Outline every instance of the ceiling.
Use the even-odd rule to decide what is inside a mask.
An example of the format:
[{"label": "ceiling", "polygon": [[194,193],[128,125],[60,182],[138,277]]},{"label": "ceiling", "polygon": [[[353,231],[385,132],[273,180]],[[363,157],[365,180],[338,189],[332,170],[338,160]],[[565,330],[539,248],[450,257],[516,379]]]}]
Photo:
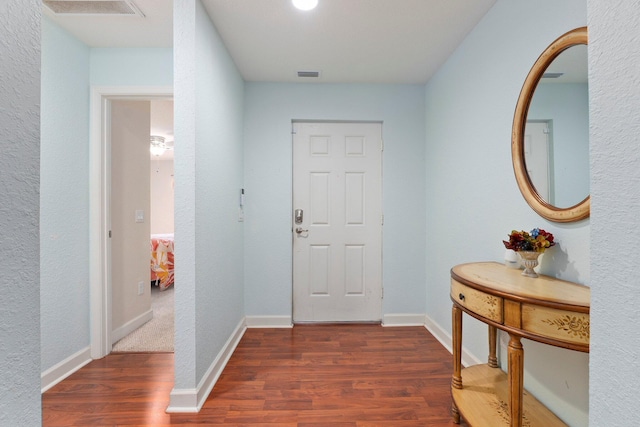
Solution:
[{"label": "ceiling", "polygon": [[[294,8],[289,0],[201,0],[240,71],[245,81],[351,83],[376,83],[423,84],[427,81],[495,2],[490,0],[320,0],[317,9],[304,12]],[[45,14],[90,47],[172,47],[172,0],[132,0],[144,16],[72,15],[55,15],[45,6]],[[320,71],[319,78],[298,77],[297,71]]]},{"label": "ceiling", "polygon": [[[295,9],[290,0],[201,0],[245,81],[278,82],[359,83],[425,84],[496,1],[490,0],[320,0],[317,9],[305,12]],[[70,14],[56,14],[43,5],[44,14],[75,37],[90,47],[132,48],[137,47],[171,47],[173,43],[173,0],[107,0],[116,3],[132,3],[144,15]],[[169,141],[173,140],[173,120],[172,101],[152,104],[151,134],[163,136]],[[319,71],[319,78],[298,77],[297,71]],[[174,153],[170,150],[160,157],[171,159]],[[95,3],[104,7],[105,1]]]}]

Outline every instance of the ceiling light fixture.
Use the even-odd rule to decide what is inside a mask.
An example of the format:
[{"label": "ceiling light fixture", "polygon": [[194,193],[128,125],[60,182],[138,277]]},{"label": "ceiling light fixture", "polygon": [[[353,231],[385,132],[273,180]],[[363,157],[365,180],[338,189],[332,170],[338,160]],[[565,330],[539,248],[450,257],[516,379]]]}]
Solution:
[{"label": "ceiling light fixture", "polygon": [[314,9],[317,5],[318,4],[318,0],[292,0],[293,5],[297,8],[304,11],[310,10]]},{"label": "ceiling light fixture", "polygon": [[160,156],[164,153],[167,148],[165,144],[165,138],[161,136],[157,136],[153,135],[155,136],[150,136],[150,151],[152,155],[156,156]]}]

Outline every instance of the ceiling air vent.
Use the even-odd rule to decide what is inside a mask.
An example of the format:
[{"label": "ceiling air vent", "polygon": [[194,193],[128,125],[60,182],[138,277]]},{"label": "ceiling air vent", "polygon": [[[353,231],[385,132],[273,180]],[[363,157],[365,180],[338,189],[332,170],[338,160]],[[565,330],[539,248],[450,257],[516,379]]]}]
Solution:
[{"label": "ceiling air vent", "polygon": [[86,15],[124,15],[145,17],[144,15],[131,0],[67,0],[59,1],[43,0],[43,4],[56,14],[65,15],[77,14]]},{"label": "ceiling air vent", "polygon": [[565,74],[561,72],[547,72],[549,73],[544,73],[542,76],[542,78],[555,79],[560,77]]},{"label": "ceiling air vent", "polygon": [[297,74],[298,77],[302,77],[317,78],[319,77],[319,71],[298,71]]}]

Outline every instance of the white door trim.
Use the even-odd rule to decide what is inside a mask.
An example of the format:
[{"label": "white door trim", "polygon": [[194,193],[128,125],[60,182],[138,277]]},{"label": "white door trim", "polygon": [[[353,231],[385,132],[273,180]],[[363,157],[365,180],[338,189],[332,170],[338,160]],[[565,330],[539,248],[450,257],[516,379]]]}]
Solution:
[{"label": "white door trim", "polygon": [[90,260],[90,337],[91,358],[95,359],[102,358],[111,352],[112,345],[111,336],[111,300],[110,257],[108,240],[110,203],[110,136],[109,132],[110,114],[110,99],[148,100],[173,98],[173,86],[92,86],[90,105],[90,181],[89,185],[90,195],[90,230],[89,234]]}]

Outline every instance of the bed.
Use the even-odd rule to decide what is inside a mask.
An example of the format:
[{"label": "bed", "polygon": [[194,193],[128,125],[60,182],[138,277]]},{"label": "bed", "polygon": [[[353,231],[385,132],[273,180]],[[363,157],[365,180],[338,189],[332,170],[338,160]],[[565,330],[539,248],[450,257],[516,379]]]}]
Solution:
[{"label": "bed", "polygon": [[174,235],[172,234],[152,234],[150,242],[151,256],[151,281],[155,283],[159,287],[161,291],[165,290],[174,284]]}]

